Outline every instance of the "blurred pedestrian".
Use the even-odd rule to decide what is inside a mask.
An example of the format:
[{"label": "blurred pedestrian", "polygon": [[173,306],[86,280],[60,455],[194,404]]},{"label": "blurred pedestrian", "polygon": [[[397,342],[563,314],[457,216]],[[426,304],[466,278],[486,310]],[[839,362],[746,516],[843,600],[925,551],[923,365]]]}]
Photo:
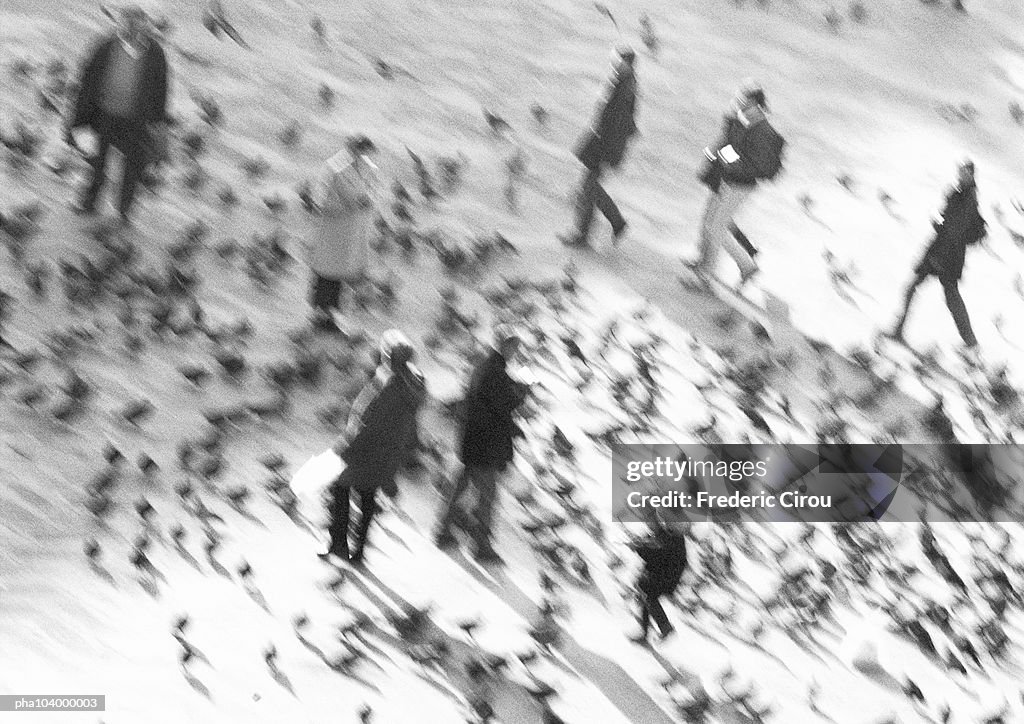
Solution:
[{"label": "blurred pedestrian", "polygon": [[436,544],[445,547],[456,543],[451,528],[467,518],[460,506],[460,500],[471,484],[476,493],[476,503],[468,532],[474,540],[476,559],[488,562],[501,562],[492,545],[492,520],[498,492],[496,481],[513,457],[514,450],[513,441],[520,431],[514,419],[515,412],[527,397],[528,385],[511,379],[506,366],[517,356],[521,343],[521,338],[509,328],[501,327],[496,332],[495,346],[473,371],[462,408],[460,454],[463,469],[447,501],[438,526]]},{"label": "blurred pedestrian", "polygon": [[980,213],[977,195],[974,163],[968,159],[959,166],[957,184],[949,191],[940,219],[932,223],[936,235],[914,270],[914,276],[904,295],[903,307],[894,327],[887,335],[900,342],[904,342],[904,329],[912,302],[919,286],[928,276],[936,276],[943,288],[946,303],[960,335],[968,350],[975,351],[977,343],[965,304],[959,291],[958,284],[963,272],[967,247],[981,241],[986,235],[986,223]]},{"label": "blurred pedestrian", "polygon": [[769,123],[765,92],[758,84],[748,81],[738,91],[725,118],[722,136],[715,145],[704,149],[707,162],[700,179],[711,191],[702,220],[699,257],[689,265],[700,278],[713,274],[720,250],[724,249],[733,259],[740,271],[742,286],[758,272],[753,251],[745,237],[739,238],[734,219],[761,181],[774,179],[782,169],[782,157],[785,141]]},{"label": "blurred pedestrian", "polygon": [[65,128],[65,141],[78,148],[72,131],[81,127],[90,127],[97,137],[97,146],[89,161],[92,171],[91,179],[75,208],[78,213],[93,214],[96,210],[96,202],[106,179],[106,167],[111,146],[121,152],[123,166],[118,210],[123,221],[128,221],[138,187],[150,163],[161,161],[166,154],[167,133],[168,66],[164,51],[157,41],[149,16],[138,4],[128,4],[121,10],[117,29],[114,34],[101,40],[88,56],[82,68],[77,96],[72,115]]},{"label": "blurred pedestrian", "polygon": [[613,71],[607,95],[603,101],[594,124],[578,145],[576,155],[586,169],[575,202],[575,228],[568,234],[559,237],[564,243],[571,246],[589,245],[589,234],[595,208],[599,209],[611,225],[615,245],[622,240],[627,224],[618,207],[600,184],[601,176],[606,168],[617,169],[623,161],[629,141],[637,131],[635,119],[637,99],[637,84],[635,72],[636,54],[632,48],[620,47],[615,50],[613,57]]},{"label": "blurred pedestrian", "polygon": [[[347,466],[330,487],[329,530],[331,539],[328,552],[356,564],[361,563],[371,523],[377,511],[376,493],[379,488],[392,499],[397,496],[396,474],[410,453],[417,438],[417,414],[425,398],[426,392],[423,376],[412,363],[414,352],[409,344],[400,343],[390,350],[391,376],[361,415],[358,430],[354,436],[337,444],[335,450]],[[360,516],[351,557],[349,551],[350,498],[354,495],[359,499]]]},{"label": "blurred pedestrian", "polygon": [[341,296],[345,289],[353,290],[366,279],[370,257],[370,244],[374,233],[377,215],[376,200],[379,196],[379,181],[370,156],[376,152],[375,143],[364,135],[357,135],[347,139],[346,148],[327,161],[328,172],[321,198],[317,204],[314,229],[309,241],[308,260],[313,276],[311,299],[314,328],[326,331],[340,331],[333,313],[341,311]]},{"label": "blurred pedestrian", "polygon": [[661,602],[661,597],[673,595],[687,566],[686,538],[683,530],[670,524],[658,523],[652,535],[635,543],[633,547],[644,563],[636,585],[638,594],[640,633],[634,640],[638,642],[647,640],[651,618],[655,623],[663,640],[674,632],[674,628],[670,622]]}]

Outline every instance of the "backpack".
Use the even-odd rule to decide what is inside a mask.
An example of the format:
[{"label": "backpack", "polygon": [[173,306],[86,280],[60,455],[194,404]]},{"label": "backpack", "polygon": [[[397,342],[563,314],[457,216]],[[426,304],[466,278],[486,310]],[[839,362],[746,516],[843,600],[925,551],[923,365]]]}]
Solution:
[{"label": "backpack", "polygon": [[769,126],[769,134],[765,141],[766,149],[765,162],[762,168],[759,169],[758,178],[766,180],[774,180],[782,170],[782,157],[786,142],[779,133]]}]

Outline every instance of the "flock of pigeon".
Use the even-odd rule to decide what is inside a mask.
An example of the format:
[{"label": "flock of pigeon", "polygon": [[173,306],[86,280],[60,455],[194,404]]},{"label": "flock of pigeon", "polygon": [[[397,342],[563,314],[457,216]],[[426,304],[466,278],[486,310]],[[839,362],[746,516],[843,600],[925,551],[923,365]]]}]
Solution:
[{"label": "flock of pigeon", "polygon": [[[720,442],[899,440],[921,430],[934,440],[977,435],[1012,442],[1022,422],[1020,400],[1004,371],[952,376],[935,358],[884,360],[866,350],[850,356],[863,370],[860,387],[839,389],[828,361],[818,365],[820,383],[791,400],[796,352],[777,348],[764,329],[731,310],[715,317],[724,344],[708,345],[665,323],[651,307],[609,314],[572,265],[547,280],[524,275],[515,245],[499,232],[459,240],[426,224],[435,200],[459,193],[463,157],[428,160],[408,149],[409,165],[393,183],[375,247],[385,273],[357,293],[348,332],[325,339],[295,320],[296,292],[305,278],[295,241],[284,229],[312,207],[309,183],[288,194],[251,192],[273,170],[261,156],[240,161],[241,183],[232,185],[205,167],[225,115],[213,97],[197,97],[195,118],[177,119],[174,155],[181,174],[150,178],[152,192],[211,212],[181,223],[172,240],[160,242],[147,230],[101,223],[73,228],[54,253],[52,225],[69,217],[44,199],[62,199],[81,170],[80,159],[46,150],[59,110],[73,89],[65,63],[18,61],[9,68],[12,93],[39,106],[39,120],[0,128],[7,182],[40,198],[1,205],[0,400],[7,447],[31,487],[37,456],[71,439],[94,450],[89,462],[66,477],[83,481],[73,496],[84,556],[98,586],[132,578],[154,598],[176,585],[170,559],[233,581],[269,616],[287,618],[297,641],[324,666],[371,693],[391,666],[405,666],[449,699],[462,721],[574,721],[573,681],[586,678],[623,712],[646,721],[793,721],[806,715],[852,722],[849,712],[829,708],[830,684],[789,668],[785,648],[867,679],[929,721],[1011,722],[1022,706],[1016,688],[986,711],[964,714],[946,690],[932,690],[867,649],[844,663],[832,651],[870,613],[886,617],[886,637],[905,642],[970,697],[975,685],[1014,667],[1024,565],[1007,530],[996,526],[705,526],[695,528],[691,568],[669,611],[698,637],[727,642],[743,654],[723,670],[704,671],[699,652],[664,649],[647,652],[665,671],[662,682],[639,682],[590,674],[573,613],[596,602],[609,622],[620,627],[635,598],[629,532],[611,523],[602,463],[610,444],[665,437]],[[275,610],[236,530],[246,520],[260,519],[277,536],[311,535],[290,483],[290,471],[344,427],[348,406],[373,371],[374,332],[389,326],[419,325],[426,372],[462,381],[495,320],[515,322],[531,340],[524,364],[540,381],[524,415],[525,438],[502,514],[513,530],[498,539],[523,545],[529,554],[514,565],[530,584],[482,578],[480,586],[517,587],[527,643],[505,651],[485,646],[486,618],[450,620],[432,605],[354,605],[355,590],[365,591],[366,572],[340,568],[308,592],[344,610],[349,619],[324,641],[309,613]],[[428,413],[437,422],[405,476],[405,485],[434,506],[451,481],[455,396],[432,402]],[[168,625],[180,653],[176,664],[198,696],[216,697],[204,682],[213,666],[191,613],[181,612]],[[430,535],[398,501],[381,518],[369,569],[396,544],[422,549]],[[937,404],[920,419],[875,424],[871,412],[910,380],[930,386]],[[808,689],[799,705],[764,686],[745,654],[774,661]],[[945,511],[954,481],[924,462],[909,486],[924,501]],[[48,526],[20,485],[6,492],[18,525]],[[274,641],[265,643],[262,662],[272,682],[297,692]],[[206,29],[248,47],[216,1],[203,15]],[[514,210],[526,160],[515,154],[508,160],[505,198]],[[239,216],[260,214],[266,223],[245,242],[230,231]],[[286,150],[302,143],[302,128],[289,122],[275,140]],[[376,73],[391,80],[408,72],[375,57]],[[731,341],[744,326],[757,342],[753,350]],[[372,703],[353,708],[355,721],[375,720]],[[487,127],[501,135],[508,123],[485,111]],[[315,16],[309,26],[326,43],[326,25]],[[323,85],[317,99],[330,107],[334,93]],[[542,126],[547,112],[538,105],[531,112]]]}]

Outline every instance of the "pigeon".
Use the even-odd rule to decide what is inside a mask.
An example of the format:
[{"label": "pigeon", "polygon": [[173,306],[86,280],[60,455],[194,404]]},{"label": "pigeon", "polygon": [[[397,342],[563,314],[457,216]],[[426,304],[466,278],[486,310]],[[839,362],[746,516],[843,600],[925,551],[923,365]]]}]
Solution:
[{"label": "pigeon", "polygon": [[324,45],[327,43],[327,32],[326,27],[322,19],[319,15],[313,15],[310,21],[310,26],[315,38],[319,44]]},{"label": "pigeon", "polygon": [[96,539],[90,539],[85,542],[83,549],[86,556],[89,560],[91,564],[96,564],[101,554],[101,547],[99,543]]},{"label": "pigeon", "polygon": [[253,574],[253,570],[250,564],[246,561],[242,560],[237,569],[237,572],[240,579],[247,580],[251,578]]},{"label": "pigeon", "polygon": [[241,47],[247,50],[251,50],[251,46],[244,40],[235,28],[228,20],[225,14],[222,4],[219,0],[211,0],[208,4],[203,16],[203,25],[209,32],[219,39],[221,31]]},{"label": "pigeon", "polygon": [[656,55],[659,48],[660,43],[655,31],[653,23],[647,13],[643,13],[639,19],[639,23],[641,31],[641,40],[652,55]]},{"label": "pigeon", "polygon": [[192,384],[199,387],[212,376],[210,371],[206,368],[199,365],[191,364],[178,366],[179,373]]},{"label": "pigeon", "polygon": [[150,518],[156,513],[155,509],[149,501],[144,498],[140,498],[135,505],[135,509],[137,514],[143,521],[148,523]]},{"label": "pigeon", "polygon": [[538,126],[542,127],[546,127],[550,115],[546,108],[545,108],[538,103],[533,103],[530,108],[530,111]]},{"label": "pigeon", "polygon": [[138,459],[137,466],[144,475],[149,475],[159,470],[159,466],[147,453],[141,453]]},{"label": "pigeon", "polygon": [[141,399],[130,402],[121,409],[120,414],[121,418],[132,425],[137,426],[142,422],[151,417],[155,410],[155,408],[151,401],[144,399]]},{"label": "pigeon", "polygon": [[484,118],[492,133],[499,135],[508,132],[512,130],[511,126],[501,117],[495,114],[487,109],[483,109]]},{"label": "pigeon", "polygon": [[302,137],[301,127],[298,122],[293,120],[288,123],[278,134],[277,138],[280,143],[287,148],[294,148],[299,145]]}]

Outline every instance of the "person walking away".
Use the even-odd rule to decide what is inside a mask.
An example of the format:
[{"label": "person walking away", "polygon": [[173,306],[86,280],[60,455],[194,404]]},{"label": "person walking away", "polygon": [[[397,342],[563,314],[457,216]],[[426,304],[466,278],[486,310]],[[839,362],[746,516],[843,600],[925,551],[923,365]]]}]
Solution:
[{"label": "person walking away", "polygon": [[665,639],[675,631],[659,599],[665,596],[670,596],[676,589],[687,566],[686,540],[684,531],[669,524],[658,524],[653,535],[634,544],[634,549],[644,562],[636,587],[638,592],[640,635],[634,638],[635,642],[647,641],[651,619],[653,619],[659,630],[661,638]]},{"label": "person walking away", "polygon": [[72,115],[65,128],[65,141],[78,148],[72,131],[82,127],[90,127],[99,139],[96,149],[89,161],[93,174],[75,209],[77,213],[95,214],[97,199],[105,182],[108,158],[111,147],[121,152],[123,164],[118,210],[123,222],[128,222],[138,187],[149,163],[159,161],[166,155],[167,133],[168,65],[164,51],[156,39],[148,16],[139,5],[128,5],[121,12],[118,28],[112,36],[102,39],[90,53],[82,68],[77,96]]},{"label": "person walking away", "polygon": [[[329,522],[330,544],[327,552],[358,565],[362,562],[371,524],[377,510],[376,492],[380,488],[392,499],[399,493],[395,477],[398,471],[411,452],[417,438],[417,414],[424,401],[426,393],[423,376],[412,363],[414,352],[411,346],[400,343],[390,351],[391,376],[363,413],[358,431],[348,442],[340,441],[334,449],[347,466],[330,487]],[[354,549],[349,556],[350,499],[353,495],[359,497],[360,517],[355,534]]]},{"label": "person walking away", "polygon": [[477,496],[470,533],[474,539],[476,559],[487,562],[501,562],[492,544],[493,515],[497,496],[497,479],[514,456],[513,439],[521,433],[513,418],[516,411],[526,398],[528,386],[511,378],[507,371],[507,365],[518,353],[521,343],[520,337],[510,330],[498,328],[495,347],[473,372],[464,402],[461,426],[460,457],[464,469],[447,501],[439,523],[435,541],[440,548],[455,544],[451,526],[466,518],[460,507],[460,499],[472,484]]},{"label": "person walking away", "polygon": [[905,292],[902,309],[892,330],[886,336],[904,343],[904,331],[911,304],[921,283],[930,276],[937,277],[943,289],[946,303],[962,339],[969,351],[976,352],[977,342],[967,311],[958,286],[964,267],[967,247],[977,243],[986,236],[986,223],[979,210],[974,163],[966,159],[959,167],[957,184],[948,192],[940,220],[932,222],[935,235],[914,271],[914,276]]},{"label": "person walking away", "polygon": [[376,152],[376,145],[366,136],[358,135],[347,140],[346,148],[327,161],[328,171],[321,202],[317,205],[314,226],[308,249],[308,262],[313,275],[311,298],[314,328],[323,331],[340,332],[333,313],[341,311],[341,297],[344,289],[354,290],[366,277],[370,258],[370,244],[374,233],[377,214],[376,200],[379,196],[379,182],[370,155]]},{"label": "person walking away", "polygon": [[628,225],[618,207],[601,185],[601,178],[606,168],[616,169],[622,164],[629,141],[638,132],[635,118],[637,99],[637,83],[635,71],[636,54],[632,48],[623,47],[616,50],[613,59],[613,73],[607,94],[598,112],[596,122],[580,141],[575,154],[586,168],[575,204],[575,227],[571,233],[559,236],[563,243],[572,246],[587,246],[595,208],[599,209],[612,226],[614,244],[620,243]]},{"label": "person walking away", "polygon": [[702,220],[699,257],[696,261],[689,264],[698,277],[705,279],[713,273],[720,250],[724,249],[739,267],[741,287],[759,271],[750,248],[737,239],[735,219],[761,181],[774,179],[782,169],[782,158],[785,142],[767,119],[768,110],[765,93],[759,85],[748,81],[741,87],[733,101],[731,111],[725,117],[722,137],[713,148],[705,148],[706,166],[700,178],[711,191]]}]

